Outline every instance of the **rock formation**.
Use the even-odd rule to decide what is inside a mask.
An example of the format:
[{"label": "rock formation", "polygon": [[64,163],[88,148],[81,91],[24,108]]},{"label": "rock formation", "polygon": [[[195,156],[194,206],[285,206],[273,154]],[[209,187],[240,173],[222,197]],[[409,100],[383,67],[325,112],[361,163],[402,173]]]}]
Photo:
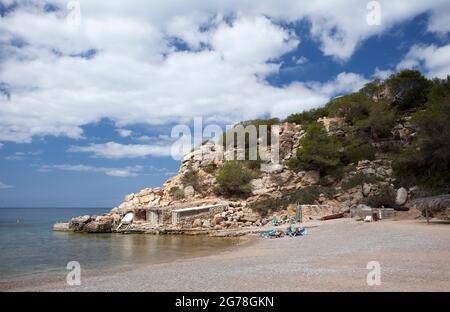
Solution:
[{"label": "rock formation", "polygon": [[[88,232],[108,232],[116,230],[122,217],[130,211],[135,213],[135,221],[128,231],[152,232],[156,226],[148,224],[150,216],[153,212],[158,224],[162,222],[166,228],[200,229],[217,230],[250,226],[258,226],[266,224],[272,216],[264,217],[252,210],[252,205],[264,200],[281,198],[291,192],[323,183],[318,171],[304,171],[296,172],[289,169],[287,163],[294,155],[305,132],[300,125],[289,123],[281,123],[279,136],[280,163],[273,164],[268,161],[262,161],[260,175],[251,181],[251,194],[245,199],[232,199],[219,195],[215,191],[217,185],[215,173],[224,164],[224,151],[222,145],[211,142],[206,142],[183,157],[178,174],[166,181],[162,187],[143,189],[136,193],[126,195],[123,202],[106,215],[98,217],[83,216],[72,219],[69,224],[69,230]],[[360,204],[367,198],[377,193],[380,186],[391,186],[394,179],[392,175],[391,160],[377,159],[372,161],[364,160],[355,164],[353,171],[349,171],[339,180],[329,177],[327,182],[336,192],[331,196],[321,193],[315,203],[330,206],[330,213],[346,212]],[[226,201],[228,207],[217,213],[201,215],[181,224],[171,225],[170,216],[158,213],[181,208],[215,204]],[[346,188],[345,183],[359,174],[377,179],[377,183],[366,182]],[[343,131],[337,127],[331,126],[341,124],[341,120],[336,118],[330,119],[320,119],[329,131]],[[397,204],[404,205],[408,199],[408,192],[402,188],[397,191]],[[401,139],[407,139],[409,133],[403,124],[397,131]],[[259,152],[270,154],[270,150],[266,149]],[[315,213],[322,216],[323,211]],[[313,219],[314,210],[310,213]]]}]

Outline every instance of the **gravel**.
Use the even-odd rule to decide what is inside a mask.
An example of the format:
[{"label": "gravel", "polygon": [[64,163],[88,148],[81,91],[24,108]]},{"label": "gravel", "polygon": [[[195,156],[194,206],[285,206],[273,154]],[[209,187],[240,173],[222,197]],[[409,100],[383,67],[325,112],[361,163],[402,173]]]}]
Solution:
[{"label": "gravel", "polygon": [[[362,223],[347,218],[322,222],[319,227],[309,229],[306,236],[293,238],[265,239],[258,238],[253,241],[216,255],[155,265],[147,265],[131,270],[82,278],[82,285],[68,287],[62,282],[9,290],[54,291],[450,291],[450,225],[441,223],[427,224],[422,221],[394,221],[388,220],[372,223]],[[369,271],[366,267],[369,261],[379,261],[381,268],[381,286],[369,286],[365,280]]]}]

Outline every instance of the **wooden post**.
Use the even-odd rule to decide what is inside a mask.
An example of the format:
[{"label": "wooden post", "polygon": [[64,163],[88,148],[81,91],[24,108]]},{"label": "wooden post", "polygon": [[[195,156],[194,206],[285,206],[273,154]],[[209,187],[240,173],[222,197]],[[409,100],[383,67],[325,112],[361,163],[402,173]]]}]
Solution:
[{"label": "wooden post", "polygon": [[302,211],[301,204],[300,206],[297,202],[296,211],[296,222],[302,223]]}]

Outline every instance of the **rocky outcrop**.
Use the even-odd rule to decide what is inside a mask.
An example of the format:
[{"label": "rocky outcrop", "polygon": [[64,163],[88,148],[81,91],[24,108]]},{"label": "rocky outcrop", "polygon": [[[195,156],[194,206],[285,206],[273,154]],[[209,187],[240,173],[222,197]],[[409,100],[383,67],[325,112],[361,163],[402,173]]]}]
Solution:
[{"label": "rocky outcrop", "polygon": [[62,231],[67,230],[75,232],[102,233],[109,233],[113,231],[114,226],[120,218],[120,216],[113,213],[111,213],[104,216],[88,216],[88,215],[72,218],[66,227],[60,225],[58,230]]},{"label": "rocky outcrop", "polygon": [[80,232],[84,231],[85,226],[92,220],[91,216],[87,215],[82,216],[76,217],[71,219],[68,226],[71,231]]},{"label": "rocky outcrop", "polygon": [[[320,194],[315,203],[328,206],[330,211],[310,211],[311,219],[328,214],[347,212],[363,203],[365,199],[376,194],[381,186],[392,186],[394,182],[391,161],[386,159],[364,160],[354,165],[354,170],[346,173],[339,179],[329,176],[323,177],[316,171],[308,171],[294,172],[288,168],[287,163],[295,154],[300,145],[299,141],[306,134],[302,126],[290,123],[281,123],[279,127],[279,163],[270,162],[271,148],[261,146],[258,140],[259,154],[262,160],[259,176],[250,181],[252,190],[250,196],[244,200],[234,201],[216,194],[216,174],[232,151],[227,151],[219,144],[212,142],[205,142],[183,157],[178,174],[167,180],[162,187],[146,188],[136,193],[126,195],[122,203],[111,210],[108,215],[97,217],[83,216],[71,219],[68,226],[71,231],[97,233],[115,231],[122,217],[128,212],[135,211],[135,224],[127,228],[129,232],[162,232],[166,230],[148,224],[149,211],[169,210],[175,207],[196,207],[199,202],[207,204],[212,202],[225,201],[229,203],[229,207],[221,212],[188,218],[174,227],[170,225],[170,214],[166,214],[162,221],[172,231],[191,230],[196,233],[206,230],[217,230],[250,226],[258,226],[266,224],[271,217],[263,218],[251,209],[252,205],[268,199],[277,199],[306,187],[321,186],[332,188],[336,192],[332,195]],[[323,123],[328,131],[338,136],[346,136],[342,118],[323,118],[318,121]],[[409,120],[405,119],[394,130],[402,145],[414,134],[409,132]],[[374,177],[377,182],[365,182],[350,188],[343,187],[345,183],[358,174]],[[402,188],[397,191],[397,205],[404,205],[410,197],[407,190]]]}]

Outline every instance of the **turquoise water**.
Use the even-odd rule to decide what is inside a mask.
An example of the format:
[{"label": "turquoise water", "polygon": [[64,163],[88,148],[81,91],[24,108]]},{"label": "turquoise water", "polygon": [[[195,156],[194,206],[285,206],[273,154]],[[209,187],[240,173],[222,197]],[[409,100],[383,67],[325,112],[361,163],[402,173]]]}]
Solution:
[{"label": "turquoise water", "polygon": [[75,209],[61,208],[0,208],[0,280],[20,279],[24,277],[55,276],[63,276],[67,273],[66,266],[69,261],[78,261],[83,271],[109,269],[116,267],[127,267],[137,264],[166,262],[184,258],[200,256],[211,254],[238,243],[236,239],[224,239],[199,236],[160,236],[148,235],[96,234],[53,232],[51,227],[55,222],[68,220],[72,217],[82,215],[101,215],[110,209],[92,208],[79,208]]}]

